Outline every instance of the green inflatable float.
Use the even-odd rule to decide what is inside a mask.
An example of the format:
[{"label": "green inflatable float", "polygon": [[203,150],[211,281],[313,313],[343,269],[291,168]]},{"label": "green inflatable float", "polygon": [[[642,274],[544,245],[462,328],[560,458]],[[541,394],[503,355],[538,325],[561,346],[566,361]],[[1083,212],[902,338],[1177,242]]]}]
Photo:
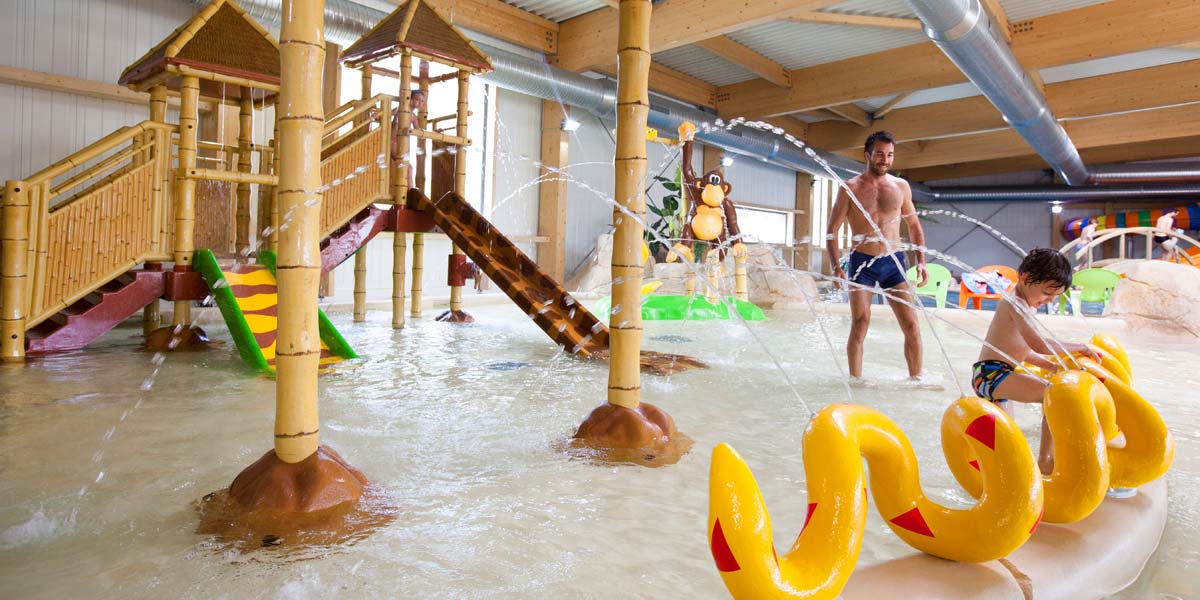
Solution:
[{"label": "green inflatable float", "polygon": [[[752,303],[729,296],[713,305],[701,295],[689,296],[666,294],[649,296],[645,290],[642,297],[642,320],[723,320],[731,318],[730,306],[734,307],[741,319],[748,321],[761,321],[766,319],[762,310]],[[592,312],[603,318],[610,315],[611,297],[607,296],[597,301]],[[646,284],[651,291],[659,286],[652,284]]]}]

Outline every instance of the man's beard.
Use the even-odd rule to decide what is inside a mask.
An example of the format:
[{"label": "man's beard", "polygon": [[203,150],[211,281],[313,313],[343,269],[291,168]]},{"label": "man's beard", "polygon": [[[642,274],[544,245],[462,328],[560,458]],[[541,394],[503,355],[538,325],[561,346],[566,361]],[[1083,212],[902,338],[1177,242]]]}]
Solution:
[{"label": "man's beard", "polygon": [[888,173],[890,167],[886,166],[881,167],[875,164],[871,164],[869,168],[872,175],[878,176],[882,176]]}]

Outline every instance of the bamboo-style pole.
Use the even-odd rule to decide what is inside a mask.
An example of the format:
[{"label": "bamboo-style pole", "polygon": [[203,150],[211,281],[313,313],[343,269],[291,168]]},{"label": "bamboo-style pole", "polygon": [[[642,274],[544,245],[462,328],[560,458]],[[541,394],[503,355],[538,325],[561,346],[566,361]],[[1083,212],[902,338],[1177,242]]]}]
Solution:
[{"label": "bamboo-style pole", "polygon": [[735,295],[738,300],[749,301],[748,292],[747,257],[743,254],[735,254]]},{"label": "bamboo-style pole", "polygon": [[410,316],[414,318],[420,318],[422,314],[423,280],[424,234],[420,233],[413,233],[413,240],[412,263],[411,272],[412,280],[410,298]]},{"label": "bamboo-style pole", "polygon": [[0,359],[5,362],[19,362],[24,360],[25,352],[26,286],[29,267],[29,237],[30,203],[28,191],[22,181],[10,181],[5,184],[3,197],[0,197],[0,270]]},{"label": "bamboo-style pole", "polygon": [[[194,250],[195,194],[195,180],[186,176],[187,170],[195,167],[198,114],[199,80],[193,76],[183,76],[181,86],[181,96],[179,153],[174,214],[175,230],[173,257],[176,267],[190,267]],[[174,327],[190,325],[190,300],[175,301],[172,323]]]},{"label": "bamboo-style pole", "polygon": [[279,245],[277,268],[278,289],[277,384],[275,435],[275,454],[286,463],[300,462],[317,451],[319,428],[317,397],[317,378],[320,354],[318,327],[318,283],[321,272],[319,245],[320,189],[322,185],[319,146],[323,125],[322,81],[325,50],[323,42],[323,2],[319,1],[285,2],[280,47],[282,82],[277,112],[280,163],[278,201],[281,213],[288,216],[287,227],[278,233]]},{"label": "bamboo-style pole", "polygon": [[[465,140],[467,133],[469,80],[470,72],[463,70],[458,70],[458,86],[456,136],[461,140]],[[467,168],[467,155],[466,148],[458,142],[453,142],[458,145],[455,157],[455,164],[454,187],[455,193],[462,197],[466,196]],[[462,286],[452,286],[450,293],[450,311],[453,316],[462,312]],[[452,244],[452,254],[460,256],[464,252],[456,245]]]},{"label": "bamboo-style pole", "polygon": [[[263,186],[259,191],[257,208],[256,249],[269,248],[270,235],[267,229],[271,222],[274,193],[278,186]],[[278,174],[276,160],[277,156],[276,147],[276,138],[268,141],[268,147],[263,153],[260,160],[260,172],[267,174]]]},{"label": "bamboo-style pole", "polygon": [[[412,90],[412,56],[410,51],[405,49],[401,56],[401,70],[398,114],[392,134],[396,142],[394,148],[396,155],[392,157],[395,168],[392,172],[392,191],[393,201],[396,206],[405,205],[408,188],[409,131],[411,118],[409,89]],[[407,257],[407,233],[396,231],[393,236],[392,326],[397,330],[405,326],[405,316],[404,312],[406,279],[405,264]]]},{"label": "bamboo-style pole", "polygon": [[193,168],[187,170],[186,177],[195,180],[205,180],[244,184],[275,185],[278,181],[275,175],[244,172],[221,169]]},{"label": "bamboo-style pole", "polygon": [[608,389],[608,403],[632,409],[637,408],[640,402],[640,359],[642,324],[640,305],[640,291],[643,275],[641,251],[645,213],[644,182],[647,162],[645,130],[648,112],[648,77],[651,58],[649,50],[649,32],[651,5],[650,0],[621,0],[619,7],[620,22],[618,49],[617,133],[615,164],[615,194],[619,207],[614,210],[614,235],[611,273],[612,281],[612,305],[626,307],[610,325],[610,367]]},{"label": "bamboo-style pole", "polygon": [[720,298],[720,281],[723,269],[723,263],[720,259],[720,255],[718,251],[714,249],[710,249],[705,252],[704,259],[704,264],[706,268],[708,277],[708,284],[705,291],[706,300],[711,304],[716,305]]},{"label": "bamboo-style pole", "polygon": [[[241,94],[239,121],[238,146],[239,150],[238,161],[238,171],[247,175],[251,174],[252,166],[251,154],[253,146],[253,119],[252,88],[242,87]],[[236,226],[236,244],[237,260],[241,261],[248,257],[250,250],[250,213],[251,191],[249,182],[239,182],[237,187]]]},{"label": "bamboo-style pole", "polygon": [[[271,190],[269,203],[270,219],[269,249],[273,252],[278,253],[279,233],[281,222],[279,206],[279,195],[280,185],[275,185]],[[280,156],[282,149],[279,142],[280,138],[279,108],[277,102],[274,116],[275,123],[273,134],[276,147],[273,158],[272,173],[277,176],[281,173]]]},{"label": "bamboo-style pole", "polygon": [[[169,182],[169,158],[171,154],[169,143],[171,136],[160,130],[154,134],[156,142],[168,142],[156,146],[153,150],[155,160],[159,162],[163,170],[157,172],[164,174],[165,178],[155,177],[152,188],[153,192],[153,201],[156,212],[161,207],[165,208],[166,197],[165,192]],[[158,85],[150,89],[149,117],[153,122],[166,124],[167,95],[167,90],[165,85]],[[154,299],[143,309],[143,334],[148,335],[159,327],[161,318],[159,299]],[[159,220],[154,220],[154,226],[159,227]]]},{"label": "bamboo-style pole", "polygon": [[[419,89],[425,97],[426,105],[416,114],[417,120],[417,128],[423,131],[427,129],[428,123],[430,77],[429,72],[430,63],[423,59],[419,64],[417,83]],[[429,141],[425,138],[418,138],[415,166],[414,186],[425,193],[426,173],[426,164],[428,155]]]},{"label": "bamboo-style pole", "polygon": [[[365,303],[366,291],[367,263],[367,245],[365,244],[355,253],[354,260],[353,322],[364,322],[366,318],[366,307]],[[369,64],[363,66],[361,70],[361,80],[360,95],[362,100],[366,101],[372,97],[373,68]],[[391,119],[389,114],[381,115],[385,122]],[[360,120],[366,122],[365,114]],[[386,137],[383,144],[387,144]]]},{"label": "bamboo-style pole", "polygon": [[[413,232],[412,253],[410,303],[410,315],[414,318],[419,318],[422,313],[423,281],[424,233]],[[424,130],[428,126],[429,94],[430,81],[429,72],[429,64],[428,60],[421,60],[418,75],[418,88],[425,94],[426,105],[417,115],[417,128]],[[429,154],[429,141],[424,138],[417,138],[417,146],[418,150],[416,159],[414,183],[415,187],[423,192],[427,193],[426,182],[426,164]]]}]

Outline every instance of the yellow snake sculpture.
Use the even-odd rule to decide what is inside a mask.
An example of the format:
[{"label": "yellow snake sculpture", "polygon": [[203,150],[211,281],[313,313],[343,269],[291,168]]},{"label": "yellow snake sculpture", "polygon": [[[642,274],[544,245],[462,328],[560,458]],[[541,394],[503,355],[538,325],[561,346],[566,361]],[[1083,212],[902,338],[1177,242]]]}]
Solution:
[{"label": "yellow snake sculpture", "polygon": [[[921,551],[951,560],[977,563],[1004,557],[1023,544],[1043,520],[1069,523],[1083,518],[1098,506],[1110,486],[1132,487],[1152,481],[1164,473],[1173,459],[1173,440],[1155,409],[1130,387],[1128,360],[1120,344],[1109,336],[1097,336],[1091,342],[1102,350],[1101,362],[1077,358],[1083,371],[1064,371],[1050,377],[1044,408],[1055,443],[1055,472],[1043,478],[1025,438],[1009,415],[980,398],[959,398],[944,414],[941,430],[944,454],[957,481],[978,500],[973,507],[957,511],[932,502],[921,491],[916,460],[906,436],[891,420],[871,408],[846,404],[830,405],[817,414],[806,429],[802,444],[809,499],[806,522],[791,549],[783,556],[776,555],[769,514],[751,470],[732,447],[721,443],[714,450],[710,471],[709,543],[724,584],[735,598],[836,598],[848,581],[859,556],[867,512],[867,489],[862,461],[867,460],[876,507],[891,529],[908,544]],[[1119,432],[1124,434],[1124,447],[1108,447]]]}]

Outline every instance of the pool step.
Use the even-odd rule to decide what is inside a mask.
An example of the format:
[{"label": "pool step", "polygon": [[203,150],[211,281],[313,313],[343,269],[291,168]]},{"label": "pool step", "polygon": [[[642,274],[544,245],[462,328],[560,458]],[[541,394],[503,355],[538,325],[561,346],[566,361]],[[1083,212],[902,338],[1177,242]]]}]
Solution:
[{"label": "pool step", "polygon": [[26,353],[32,355],[81,349],[161,296],[165,290],[164,272],[139,270],[123,274],[29,330],[26,335]]}]

